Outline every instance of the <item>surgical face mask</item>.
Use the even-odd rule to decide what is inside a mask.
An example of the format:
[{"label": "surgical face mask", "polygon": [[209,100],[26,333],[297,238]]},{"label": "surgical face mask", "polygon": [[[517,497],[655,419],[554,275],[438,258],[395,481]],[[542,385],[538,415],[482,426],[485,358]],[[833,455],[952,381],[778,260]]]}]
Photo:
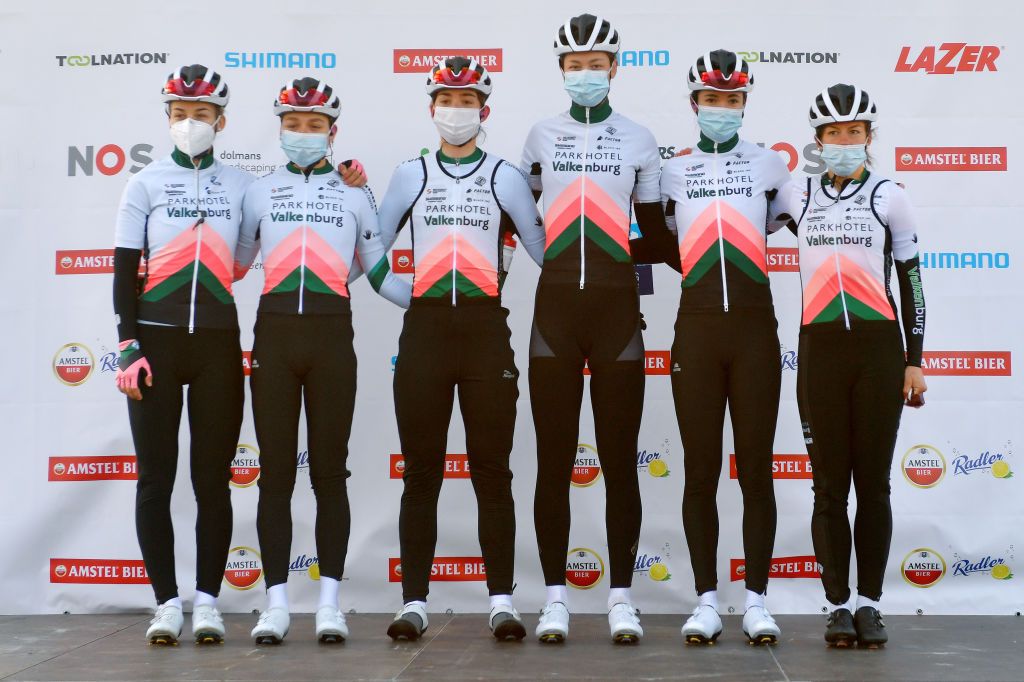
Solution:
[{"label": "surgical face mask", "polygon": [[478,134],[481,124],[480,115],[482,110],[474,108],[436,106],[434,109],[433,120],[441,138],[450,144],[460,146],[466,143]]},{"label": "surgical face mask", "polygon": [[593,107],[600,103],[607,97],[610,87],[609,72],[604,70],[593,70],[568,71],[564,73],[564,88],[574,103],[584,107]]},{"label": "surgical face mask", "polygon": [[866,144],[839,145],[833,144],[822,144],[821,158],[829,169],[835,174],[842,177],[849,177],[866,162]]},{"label": "surgical face mask", "polygon": [[329,135],[321,133],[302,133],[285,130],[281,132],[281,145],[287,157],[297,166],[301,168],[308,168],[327,156],[329,148]]},{"label": "surgical face mask", "polygon": [[184,119],[175,123],[170,126],[170,136],[175,146],[182,152],[191,157],[198,156],[212,147],[216,134],[215,125],[220,120],[219,116],[213,125],[190,118]]},{"label": "surgical face mask", "polygon": [[701,131],[706,137],[717,143],[724,143],[734,137],[742,124],[743,110],[723,107],[698,106],[697,121]]}]

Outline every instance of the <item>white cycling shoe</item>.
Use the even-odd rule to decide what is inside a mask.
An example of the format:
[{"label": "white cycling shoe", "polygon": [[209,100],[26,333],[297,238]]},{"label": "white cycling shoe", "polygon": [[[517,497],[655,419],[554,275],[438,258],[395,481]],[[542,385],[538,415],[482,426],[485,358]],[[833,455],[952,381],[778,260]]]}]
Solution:
[{"label": "white cycling shoe", "polygon": [[707,644],[714,643],[721,634],[723,627],[721,619],[717,611],[709,605],[699,605],[680,630],[687,644]]},{"label": "white cycling shoe", "polygon": [[257,645],[266,644],[277,645],[282,643],[290,628],[290,615],[287,609],[276,607],[265,610],[261,613],[255,626],[251,632],[251,636]]},{"label": "white cycling shoe", "polygon": [[180,637],[184,622],[182,611],[179,607],[165,603],[158,607],[146,633],[146,638],[151,644],[166,645],[176,645]]},{"label": "white cycling shoe", "polygon": [[567,638],[569,629],[569,612],[564,602],[554,602],[545,606],[541,613],[539,622],[534,633],[541,643],[561,643]]},{"label": "white cycling shoe", "polygon": [[349,631],[344,614],[336,607],[329,605],[319,607],[316,613],[316,634],[319,641],[323,643],[338,643],[343,642],[349,637]]},{"label": "white cycling shoe", "polygon": [[404,605],[388,628],[387,633],[393,640],[403,640],[414,641],[419,639],[428,626],[428,617],[424,607],[416,603],[410,603]]},{"label": "white cycling shoe", "polygon": [[637,610],[630,603],[616,603],[607,614],[612,638],[615,643],[626,644],[637,643],[643,636],[643,630],[640,624]]},{"label": "white cycling shoe", "polygon": [[776,622],[766,608],[759,606],[751,606],[745,612],[743,620],[743,630],[751,644],[775,644],[781,635],[781,631]]},{"label": "white cycling shoe", "polygon": [[223,620],[220,613],[215,607],[207,605],[194,606],[192,617],[192,630],[196,643],[200,644],[215,643],[222,643],[225,635]]}]

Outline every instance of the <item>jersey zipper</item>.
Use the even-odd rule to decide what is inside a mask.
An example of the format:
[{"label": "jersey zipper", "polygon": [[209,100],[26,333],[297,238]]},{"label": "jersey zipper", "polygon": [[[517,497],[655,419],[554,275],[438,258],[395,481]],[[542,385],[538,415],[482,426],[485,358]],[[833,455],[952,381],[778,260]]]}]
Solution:
[{"label": "jersey zipper", "polygon": [[720,193],[721,189],[720,185],[718,169],[718,142],[714,142],[713,163],[713,170],[715,186],[715,198],[716,218],[720,256],[720,264],[723,294],[723,307],[725,312],[729,312],[729,305],[725,264],[724,243],[721,218],[721,202]]},{"label": "jersey zipper", "polygon": [[586,125],[585,123],[584,145],[581,165],[584,169],[581,174],[580,211],[580,277],[579,288],[583,291],[585,284],[585,196],[586,174],[586,159],[589,149],[590,107],[586,107],[585,111]]},{"label": "jersey zipper", "polygon": [[[454,217],[453,224],[451,229],[452,241],[452,305],[456,307],[457,301],[457,241],[458,221],[462,211],[457,211]],[[461,159],[456,159],[455,180],[455,184],[459,186],[461,178],[458,175],[460,172]],[[457,202],[458,208],[462,209],[464,205],[460,193],[456,190]]]},{"label": "jersey zipper", "polygon": [[[845,327],[847,331],[851,330],[850,320],[846,301],[841,269],[838,246],[833,241],[833,248],[834,262],[838,280],[839,290],[843,311]],[[829,210],[830,213],[834,213],[834,208],[840,206],[842,195],[840,189],[835,203]]]},{"label": "jersey zipper", "polygon": [[308,199],[309,181],[309,174],[305,174],[305,183],[303,209],[303,222],[301,226],[302,234],[300,256],[300,272],[299,295],[298,314],[302,316],[304,305],[304,285],[306,265],[307,223],[306,219],[308,215],[309,205]]},{"label": "jersey zipper", "polygon": [[205,220],[205,211],[200,208],[199,175],[199,167],[193,158],[195,188],[196,210],[198,218],[197,222],[193,225],[193,229],[197,230],[196,245],[193,266],[193,275],[191,287],[189,322],[189,334],[193,334],[195,327],[195,312],[198,277],[201,253],[202,231],[202,226]]}]

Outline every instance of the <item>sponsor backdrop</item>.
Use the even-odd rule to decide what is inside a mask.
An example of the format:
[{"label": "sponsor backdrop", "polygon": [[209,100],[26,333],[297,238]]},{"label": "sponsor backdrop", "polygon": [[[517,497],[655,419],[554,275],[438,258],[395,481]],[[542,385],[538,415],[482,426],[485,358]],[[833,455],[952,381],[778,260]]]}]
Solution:
[{"label": "sponsor backdrop", "polygon": [[[861,3],[856,13],[808,2],[701,4],[667,2],[520,3],[376,4],[183,2],[157,9],[119,0],[99,8],[63,1],[7,8],[0,30],[0,78],[13,86],[0,104],[6,143],[0,162],[0,211],[4,226],[0,351],[6,360],[0,409],[5,448],[0,525],[0,613],[95,612],[149,607],[154,603],[135,538],[133,507],[135,465],[124,400],[113,386],[116,340],[110,300],[113,226],[117,202],[128,177],[171,151],[158,91],[166,75],[178,65],[201,61],[223,73],[232,90],[227,126],[215,145],[219,160],[260,175],[283,161],[270,104],[285,79],[309,73],[329,81],[344,101],[336,158],[361,158],[380,199],[394,165],[437,146],[423,88],[425,69],[442,54],[475,54],[495,76],[485,148],[516,162],[530,124],[568,105],[550,46],[557,26],[570,14],[588,9],[613,20],[625,50],[611,96],[614,107],[652,129],[666,158],[696,141],[696,128],[683,83],[695,56],[720,46],[742,51],[757,76],[742,135],[779,151],[796,177],[823,169],[805,120],[809,99],[829,83],[855,81],[876,97],[882,117],[872,151],[878,171],[905,183],[917,207],[929,314],[925,365],[931,389],[925,410],[905,412],[891,472],[895,526],[883,605],[889,613],[1013,613],[1024,608],[1023,506],[1024,385],[1014,373],[1022,350],[1022,303],[1019,161],[1023,130],[1017,85],[1023,72],[1019,3],[1001,0],[981,14],[962,2]],[[397,522],[403,464],[393,413],[392,370],[402,312],[374,294],[364,280],[352,286],[359,386],[350,457],[353,528],[342,600],[345,610],[390,611],[400,603]],[[636,603],[646,612],[685,612],[696,603],[680,517],[684,461],[670,394],[668,358],[679,288],[678,274],[658,265],[638,271],[649,353],[646,405],[636,462],[644,500],[644,521],[634,579]],[[796,239],[786,231],[770,241],[784,380],[775,451],[779,520],[769,604],[780,612],[818,612],[824,604],[809,532],[812,491],[794,394],[799,300]],[[482,612],[487,604],[461,418],[454,411],[430,608]],[[588,404],[581,419],[567,572],[574,611],[603,611],[608,584],[602,477]],[[262,571],[255,524],[260,448],[247,415],[239,440],[233,480],[234,531],[221,602],[226,611],[246,611],[263,606]],[[518,514],[516,602],[526,611],[541,606],[543,591],[532,520],[535,440],[524,376],[512,462]],[[291,593],[297,610],[313,610],[318,576],[307,452],[297,451]],[[740,497],[727,432],[719,497],[722,521],[719,559],[720,593],[730,611],[743,603]],[[504,297],[520,370],[524,369],[538,268],[521,253],[514,261]],[[179,585],[190,603],[194,578],[194,505],[183,455],[173,503]],[[262,274],[258,263],[236,289],[244,348],[249,348]],[[396,272],[410,271],[407,234],[392,257]]]}]

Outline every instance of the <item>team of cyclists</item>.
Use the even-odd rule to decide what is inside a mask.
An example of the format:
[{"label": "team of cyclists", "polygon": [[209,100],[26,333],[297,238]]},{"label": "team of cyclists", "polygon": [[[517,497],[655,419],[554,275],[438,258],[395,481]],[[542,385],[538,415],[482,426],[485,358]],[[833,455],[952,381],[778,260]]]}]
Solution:
[{"label": "team of cyclists", "polygon": [[[754,78],[749,65],[733,51],[717,50],[698,56],[685,78],[700,135],[693,147],[663,165],[652,133],[611,107],[608,94],[618,67],[619,35],[608,20],[585,13],[560,25],[553,44],[570,106],[531,128],[518,167],[477,146],[493,84],[488,72],[471,57],[450,57],[432,68],[425,83],[440,148],[397,166],[379,209],[358,163],[335,164],[332,151],[342,104],[331,86],[308,76],[287,82],[273,103],[286,164],[259,180],[217,161],[212,146],[226,123],[227,83],[204,65],[185,66],[169,76],[162,90],[174,151],[130,178],[119,207],[115,241],[114,303],[120,347],[117,387],[126,394],[138,466],[135,528],[158,606],[146,636],[153,643],[176,643],[185,623],[175,576],[170,501],[176,471],[178,434],[186,384],[192,481],[197,504],[197,579],[191,626],[196,642],[222,642],[225,630],[216,603],[231,536],[230,467],[241,425],[244,397],[238,322],[231,288],[260,254],[265,278],[256,321],[250,384],[261,463],[257,525],[268,599],[251,634],[257,644],[280,644],[290,629],[287,582],[299,417],[305,406],[320,577],[315,636],[322,642],[341,642],[350,634],[338,601],[350,530],[346,461],[357,390],[349,284],[363,273],[377,293],[406,309],[394,377],[395,411],[406,466],[399,524],[403,605],[387,630],[392,639],[417,640],[428,627],[427,603],[449,421],[458,390],[490,599],[489,628],[498,640],[522,640],[527,630],[512,602],[515,522],[509,463],[520,388],[501,291],[517,242],[541,268],[529,349],[528,383],[538,445],[534,519],[547,596],[534,634],[543,643],[562,643],[570,632],[565,569],[570,523],[569,493],[587,367],[600,464],[606,479],[606,523],[610,568],[608,625],[614,642],[637,643],[644,633],[629,591],[642,523],[635,458],[645,390],[643,325],[634,271],[636,263],[666,263],[681,274],[681,295],[670,362],[672,390],[684,452],[683,522],[699,604],[681,628],[686,643],[709,644],[723,633],[717,597],[718,483],[721,474],[725,410],[730,412],[742,498],[746,593],[743,631],[752,644],[774,644],[782,635],[765,602],[776,524],[771,457],[780,399],[779,339],[767,269],[767,238],[785,226],[798,237],[803,298],[797,398],[814,480],[813,541],[830,610],[824,639],[832,646],[881,646],[887,638],[879,607],[892,527],[888,479],[902,406],[922,406],[926,386],[920,369],[925,315],[914,213],[902,187],[872,171],[867,151],[878,114],[874,100],[860,87],[837,83],[814,96],[808,118],[827,170],[819,176],[793,180],[779,156],[739,137]],[[390,272],[388,251],[406,224],[412,236],[414,271],[411,285]],[[853,545],[857,551],[857,599],[852,601],[848,569]],[[851,481],[859,501],[852,535],[847,511]],[[894,265],[900,289],[898,308],[888,281]],[[641,234],[629,233],[634,214]]]}]

